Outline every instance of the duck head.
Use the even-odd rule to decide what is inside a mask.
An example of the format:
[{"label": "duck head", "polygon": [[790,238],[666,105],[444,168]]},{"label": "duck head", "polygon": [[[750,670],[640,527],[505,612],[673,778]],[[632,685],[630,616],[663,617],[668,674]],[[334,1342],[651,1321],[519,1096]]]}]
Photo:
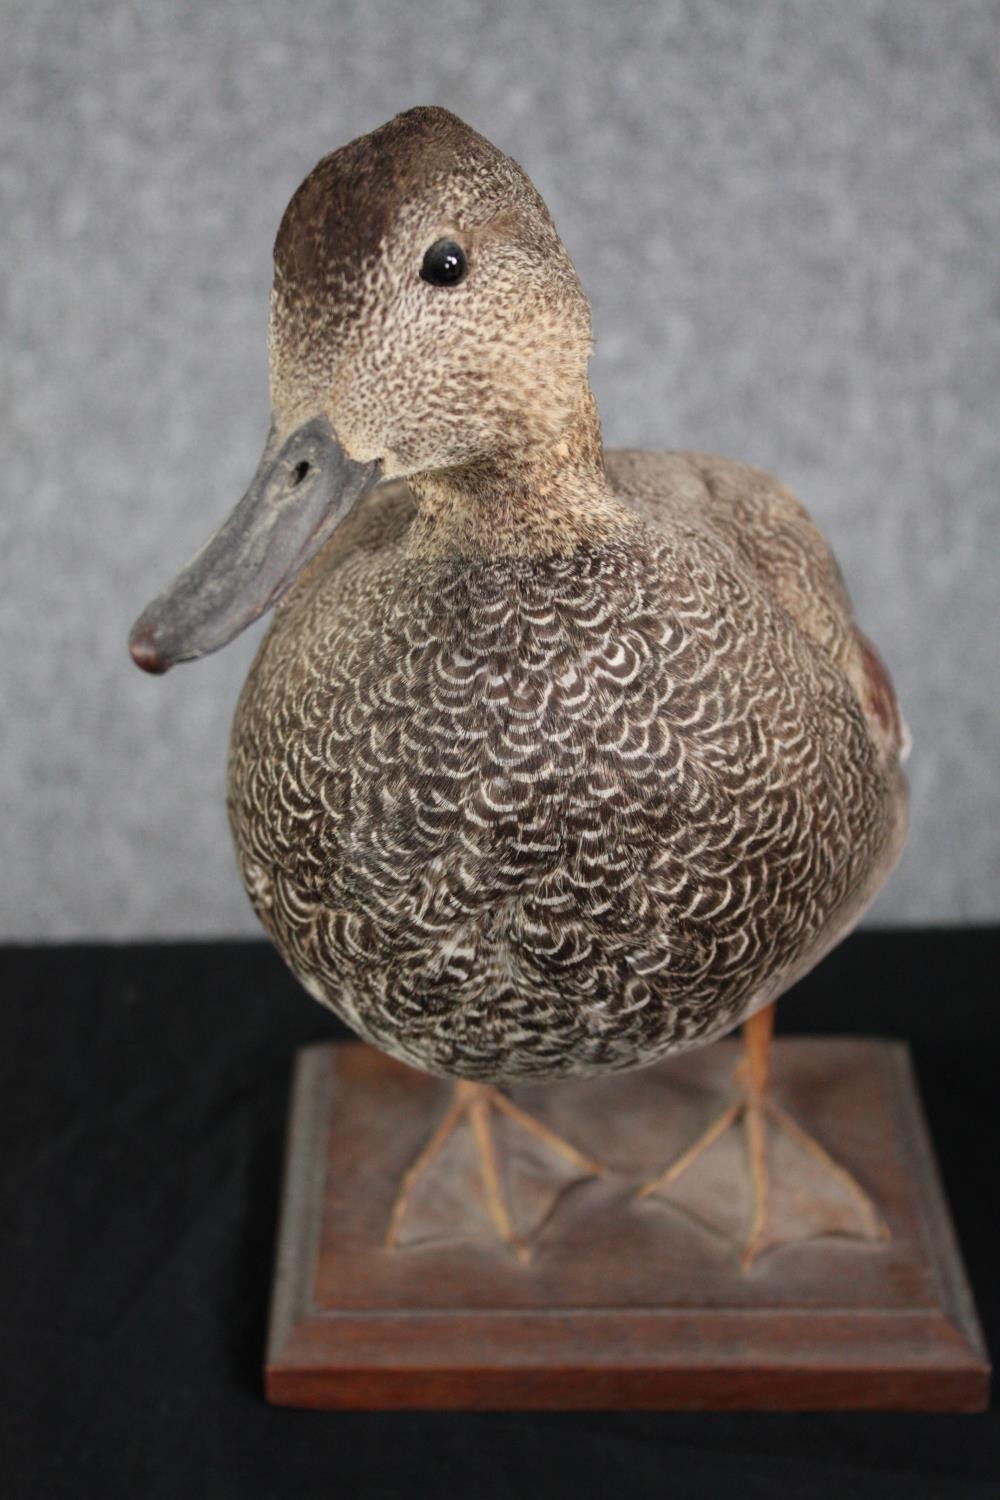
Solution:
[{"label": "duck head", "polygon": [[242,500],[191,562],[144,611],[130,633],[130,648],[137,665],[153,673],[214,651],[275,604],[360,498],[383,477],[425,478],[503,464],[505,456],[549,447],[567,431],[588,392],[586,368],[592,345],[589,304],[541,197],[518,165],[448,111],[417,107],[323,159],[299,187],[285,211],[276,241],[268,344],[272,423],[258,471]]}]

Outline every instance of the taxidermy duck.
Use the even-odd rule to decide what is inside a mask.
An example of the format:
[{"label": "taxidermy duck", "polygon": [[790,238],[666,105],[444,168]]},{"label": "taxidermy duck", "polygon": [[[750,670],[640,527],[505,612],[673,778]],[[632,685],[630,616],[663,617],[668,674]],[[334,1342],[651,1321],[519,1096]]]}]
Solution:
[{"label": "taxidermy duck", "polygon": [[401,1184],[387,1236],[395,1242],[413,1184],[453,1130],[473,1129],[486,1201],[500,1238],[524,1253],[504,1192],[491,1118],[499,1110],[587,1172],[602,1169],[509,1101],[501,1085],[640,1068],[745,1024],[745,1055],[728,1108],[686,1153],[640,1190],[648,1196],[690,1170],[714,1139],[743,1122],[755,1204],[742,1259],[749,1264],[768,1231],[768,1133],[784,1129],[855,1194],[875,1235],[879,1220],[858,1183],[771,1098],[768,1066],[774,1002],[856,924],[895,864],[905,835],[904,731],[886,669],[857,625],[834,558],[808,514],[784,487],[756,468],[696,453],[605,450],[586,371],[593,342],[589,304],[544,203],[519,165],[443,108],[414,108],[321,160],[292,197],[277,233],[268,343],[273,420],[257,475],[230,518],[136,622],[129,643],[137,665],[154,674],[219,648],[269,608],[276,616],[246,680],[232,730],[227,799],[243,878],[256,912],[300,982],[371,1044],[417,1068],[456,1079],[451,1107]]}]

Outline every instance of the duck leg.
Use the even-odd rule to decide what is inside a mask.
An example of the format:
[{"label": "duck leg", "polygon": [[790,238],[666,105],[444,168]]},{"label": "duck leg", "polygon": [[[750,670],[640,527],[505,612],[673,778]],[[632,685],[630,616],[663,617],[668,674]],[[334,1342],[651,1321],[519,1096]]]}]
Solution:
[{"label": "duck leg", "polygon": [[636,1195],[643,1199],[674,1184],[717,1140],[742,1120],[744,1128],[752,1191],[752,1213],[741,1257],[741,1268],[746,1271],[764,1248],[781,1242],[781,1237],[770,1234],[770,1198],[767,1142],[769,1129],[781,1132],[814,1161],[817,1170],[834,1179],[853,1198],[859,1212],[862,1238],[885,1239],[890,1235],[868,1195],[852,1175],[825,1150],[826,1149],[773,1099],[770,1088],[774,1008],[773,1003],[750,1017],[743,1026],[744,1055],[735,1073],[737,1096],[682,1155],[675,1159],[664,1172],[644,1184]]},{"label": "duck leg", "polygon": [[584,1173],[601,1176],[606,1172],[603,1166],[584,1155],[541,1122],[515,1105],[497,1087],[462,1080],[456,1082],[449,1107],[436,1129],[403,1177],[393,1205],[385,1240],[386,1248],[395,1248],[413,1186],[462,1122],[470,1125],[476,1145],[483,1196],[488,1212],[499,1237],[522,1262],[531,1256],[528,1244],[516,1231],[513,1225],[503,1184],[491,1117],[494,1111],[500,1112]]}]

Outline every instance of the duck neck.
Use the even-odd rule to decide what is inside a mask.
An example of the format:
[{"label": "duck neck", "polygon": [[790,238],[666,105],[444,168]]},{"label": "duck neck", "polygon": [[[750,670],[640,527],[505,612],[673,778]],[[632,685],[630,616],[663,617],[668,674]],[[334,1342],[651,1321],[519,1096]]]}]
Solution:
[{"label": "duck neck", "polygon": [[613,495],[605,473],[599,416],[593,395],[587,386],[568,426],[552,442],[484,458],[463,466],[422,472],[407,479],[417,503],[417,515],[409,533],[408,552],[419,557],[559,556],[587,544],[596,544],[628,526],[632,515]]}]

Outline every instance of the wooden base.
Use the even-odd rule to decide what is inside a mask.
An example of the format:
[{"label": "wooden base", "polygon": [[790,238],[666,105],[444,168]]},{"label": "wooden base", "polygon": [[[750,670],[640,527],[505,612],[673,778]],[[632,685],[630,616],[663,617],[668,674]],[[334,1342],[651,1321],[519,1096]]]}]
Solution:
[{"label": "wooden base", "polygon": [[[496,1126],[515,1223],[531,1242],[532,1258],[523,1265],[496,1241],[482,1205],[471,1133],[458,1131],[413,1197],[401,1246],[387,1251],[383,1239],[398,1181],[446,1109],[451,1088],[355,1043],[307,1048],[298,1056],[266,1373],[267,1398],[276,1404],[339,1409],[810,1409],[981,1410],[988,1400],[990,1370],[930,1150],[905,1046],[884,1041],[787,1038],[774,1044],[774,1097],[852,1173],[875,1201],[892,1236],[886,1241],[854,1238],[850,1195],[838,1205],[836,1183],[815,1184],[815,1161],[779,1136],[769,1145],[774,1223],[783,1241],[741,1272],[738,1255],[750,1208],[743,1140],[736,1131],[720,1139],[670,1191],[638,1202],[634,1190],[690,1144],[729,1097],[740,1045],[729,1040],[633,1074],[514,1090],[513,1099],[611,1170],[605,1178],[584,1177],[501,1119]],[[841,1214],[842,1234],[810,1238]]]}]

